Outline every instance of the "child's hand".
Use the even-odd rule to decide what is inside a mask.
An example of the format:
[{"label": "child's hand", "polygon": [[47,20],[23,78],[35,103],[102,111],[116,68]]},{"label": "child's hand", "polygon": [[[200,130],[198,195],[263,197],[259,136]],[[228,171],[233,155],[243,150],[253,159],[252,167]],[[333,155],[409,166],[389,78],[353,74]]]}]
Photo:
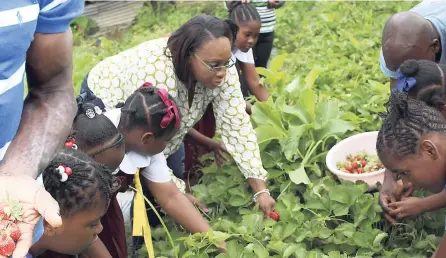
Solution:
[{"label": "child's hand", "polygon": [[407,198],[402,198],[402,200],[398,202],[394,202],[389,204],[389,208],[392,209],[389,213],[390,215],[395,217],[399,219],[411,219],[415,218],[425,211],[424,208],[424,202],[423,198],[409,197]]},{"label": "child's hand", "polygon": [[218,167],[219,166],[223,166],[229,160],[227,157],[228,154],[230,157],[230,154],[222,142],[214,141],[214,143],[210,146],[212,150],[215,154],[215,161]]},{"label": "child's hand", "polygon": [[205,204],[201,202],[197,199],[196,198],[196,197],[191,194],[188,193],[184,195],[187,197],[187,198],[192,204],[197,206],[202,210],[207,213],[209,212],[209,210]]}]

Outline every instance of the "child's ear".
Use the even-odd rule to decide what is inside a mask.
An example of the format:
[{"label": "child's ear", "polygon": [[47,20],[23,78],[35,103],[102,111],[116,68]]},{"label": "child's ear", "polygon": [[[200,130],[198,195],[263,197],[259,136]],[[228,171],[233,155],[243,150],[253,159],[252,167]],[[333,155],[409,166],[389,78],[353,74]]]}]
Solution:
[{"label": "child's ear", "polygon": [[56,235],[57,235],[57,228],[54,228],[49,224],[45,221],[44,222],[44,235],[52,237]]},{"label": "child's ear", "polygon": [[145,133],[144,133],[141,138],[142,143],[144,144],[148,144],[154,137],[153,133],[149,132]]},{"label": "child's ear", "polygon": [[421,147],[422,151],[426,152],[427,155],[433,160],[435,160],[439,158],[439,151],[436,145],[430,140],[423,140],[421,144]]}]

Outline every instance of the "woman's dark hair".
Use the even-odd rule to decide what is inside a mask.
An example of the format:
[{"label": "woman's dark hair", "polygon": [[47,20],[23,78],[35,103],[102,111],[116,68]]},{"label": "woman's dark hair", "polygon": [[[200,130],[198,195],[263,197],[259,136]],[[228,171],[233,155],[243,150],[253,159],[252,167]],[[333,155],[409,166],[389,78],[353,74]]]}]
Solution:
[{"label": "woman's dark hair", "polygon": [[250,4],[244,3],[240,1],[232,1],[227,4],[227,5],[229,13],[229,19],[233,21],[238,25],[241,26],[239,25],[245,24],[251,21],[256,21],[261,22],[261,18],[255,7]]},{"label": "woman's dark hair", "polygon": [[[111,171],[101,164],[97,163],[86,154],[80,151],[64,148],[50,163],[42,174],[43,178],[44,187],[59,204],[61,215],[66,216],[94,207],[100,203],[97,198],[97,194],[100,193],[102,198],[107,205],[107,210],[111,195],[111,186],[112,178]],[[71,169],[72,173],[65,182],[60,181],[62,177],[58,168],[61,164]]]},{"label": "woman's dark hair", "polygon": [[424,102],[431,106],[435,107],[444,106],[446,103],[444,94],[445,92],[445,88],[443,84],[443,73],[445,66],[440,67],[434,62],[426,60],[415,60],[411,59],[404,62],[400,67],[400,72],[407,77],[411,77],[415,78],[416,82],[414,87],[408,90],[409,96],[413,98]]},{"label": "woman's dark hair", "polygon": [[191,69],[190,58],[193,53],[209,40],[224,37],[229,38],[232,47],[238,28],[236,24],[229,20],[222,20],[216,17],[208,15],[201,15],[193,18],[184,24],[169,37],[166,50],[166,55],[172,59],[175,73],[179,80],[188,88],[192,87],[195,80]]},{"label": "woman's dark hair", "polygon": [[102,112],[102,111],[90,103],[86,103],[78,102],[78,111],[73,123],[73,131],[69,139],[73,137],[75,138],[77,144],[81,150],[93,156],[110,148],[119,146],[124,143],[122,135],[115,126]]},{"label": "woman's dark hair", "polygon": [[[160,137],[164,135],[168,135],[176,129],[175,124],[177,123],[175,115],[166,127],[167,128],[161,128],[161,122],[163,118],[167,113],[166,105],[163,102],[161,98],[157,93],[158,89],[150,87],[144,87],[138,89],[131,95],[127,99],[121,108],[122,115],[121,116],[121,121],[119,127],[120,131],[128,131],[134,128],[143,128],[152,132],[155,137]],[[169,99],[175,103],[175,102],[169,94]],[[180,113],[178,119],[182,118]]]},{"label": "woman's dark hair", "polygon": [[424,135],[433,132],[446,132],[446,122],[441,112],[421,101],[411,98],[403,91],[393,90],[386,106],[388,112],[381,114],[383,121],[382,126],[379,132],[376,147],[379,155],[384,151],[388,151],[400,158],[417,153],[419,139]]}]

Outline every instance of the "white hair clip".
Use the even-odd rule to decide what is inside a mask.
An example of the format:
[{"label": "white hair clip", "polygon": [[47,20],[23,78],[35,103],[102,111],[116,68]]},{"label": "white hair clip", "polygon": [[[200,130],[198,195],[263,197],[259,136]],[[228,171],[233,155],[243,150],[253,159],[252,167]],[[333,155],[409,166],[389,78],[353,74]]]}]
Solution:
[{"label": "white hair clip", "polygon": [[65,165],[61,165],[57,168],[59,175],[60,173],[61,177],[60,181],[63,182],[67,181],[68,177],[72,174],[72,169],[68,167]]},{"label": "white hair clip", "polygon": [[89,108],[90,109],[87,109],[85,113],[87,117],[91,119],[95,117],[96,115],[95,111],[93,109]]},{"label": "white hair clip", "polygon": [[97,115],[101,115],[102,113],[102,109],[97,106],[94,107],[95,112]]},{"label": "white hair clip", "polygon": [[94,108],[90,108],[85,111],[86,116],[91,119],[95,117],[96,115],[100,115],[102,114],[102,110],[98,106],[94,106]]}]

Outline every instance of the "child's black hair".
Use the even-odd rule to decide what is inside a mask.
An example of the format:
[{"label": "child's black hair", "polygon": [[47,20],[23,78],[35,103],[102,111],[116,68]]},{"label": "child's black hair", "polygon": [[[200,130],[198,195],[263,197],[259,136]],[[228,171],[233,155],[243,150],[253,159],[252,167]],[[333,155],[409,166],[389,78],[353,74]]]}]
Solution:
[{"label": "child's black hair", "polygon": [[446,132],[446,122],[441,112],[421,101],[410,98],[405,92],[393,90],[389,100],[386,105],[387,109],[387,113],[381,114],[383,121],[381,128],[379,132],[376,147],[379,155],[384,151],[388,151],[397,157],[402,158],[417,153],[419,138],[426,134],[433,132]]},{"label": "child's black hair", "polygon": [[227,5],[229,13],[229,19],[236,23],[239,26],[247,24],[248,22],[255,21],[261,23],[261,18],[255,7],[250,4],[243,3],[240,1],[230,1]]},{"label": "child's black hair", "polygon": [[[128,131],[134,128],[143,128],[152,132],[155,137],[162,137],[160,136],[168,135],[176,129],[175,126],[177,117],[176,119],[175,115],[166,128],[161,128],[161,122],[163,118],[167,113],[166,107],[157,93],[158,89],[150,87],[145,87],[137,89],[132,95],[130,95],[121,108],[122,115],[120,124],[119,126],[121,131]],[[181,119],[180,111],[177,106],[179,114],[179,119]],[[169,99],[175,102],[169,94]]]},{"label": "child's black hair", "polygon": [[409,96],[415,99],[420,100],[426,103],[431,106],[436,107],[442,106],[446,104],[445,99],[445,89],[443,83],[443,74],[444,66],[441,67],[434,62],[427,60],[415,60],[411,59],[404,62],[400,67],[400,72],[404,75],[408,77],[412,77],[416,79],[416,83],[414,87],[408,90]]},{"label": "child's black hair", "polygon": [[[177,77],[188,89],[194,86],[195,80],[190,62],[190,57],[204,44],[210,40],[225,37],[229,39],[232,46],[238,30],[238,26],[230,20],[222,20],[214,16],[206,15],[200,15],[191,19],[185,23],[169,37],[165,54],[172,59],[175,73]],[[167,52],[168,49],[170,53]]]},{"label": "child's black hair", "polygon": [[[108,207],[109,202],[111,198],[111,186],[112,178],[111,171],[103,165],[96,162],[86,154],[80,151],[64,148],[50,163],[42,174],[43,178],[44,187],[59,204],[61,215],[66,216],[72,215],[77,212],[92,208],[99,204],[97,198],[97,193],[100,193],[102,197],[101,201],[104,200]],[[65,182],[61,182],[61,176],[58,169],[62,164],[72,169],[72,173]]]},{"label": "child's black hair", "polygon": [[78,111],[73,123],[73,132],[71,137],[75,137],[76,143],[80,148],[83,151],[93,156],[98,153],[112,147],[118,146],[123,143],[122,135],[120,133],[113,123],[102,113],[102,111],[90,103],[83,103],[79,100],[78,105]]}]

